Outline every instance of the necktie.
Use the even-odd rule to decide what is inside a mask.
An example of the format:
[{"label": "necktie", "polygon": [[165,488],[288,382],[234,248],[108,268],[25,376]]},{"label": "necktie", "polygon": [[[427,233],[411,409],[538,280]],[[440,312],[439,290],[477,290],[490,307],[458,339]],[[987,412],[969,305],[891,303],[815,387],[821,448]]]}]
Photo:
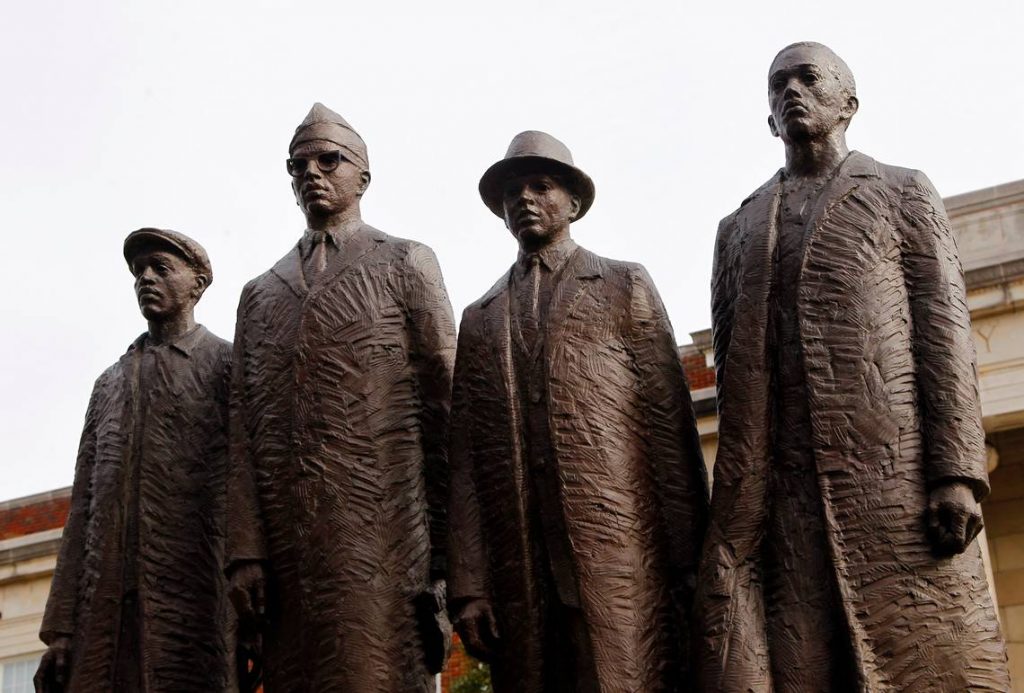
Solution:
[{"label": "necktie", "polygon": [[540,257],[536,254],[532,254],[527,257],[527,270],[520,283],[518,294],[520,317],[520,329],[523,340],[527,347],[532,349],[535,343],[539,326],[539,299],[541,279]]},{"label": "necktie", "polygon": [[308,282],[312,283],[323,273],[326,268],[328,259],[328,251],[327,246],[330,240],[324,232],[310,235],[312,246],[304,266]]}]

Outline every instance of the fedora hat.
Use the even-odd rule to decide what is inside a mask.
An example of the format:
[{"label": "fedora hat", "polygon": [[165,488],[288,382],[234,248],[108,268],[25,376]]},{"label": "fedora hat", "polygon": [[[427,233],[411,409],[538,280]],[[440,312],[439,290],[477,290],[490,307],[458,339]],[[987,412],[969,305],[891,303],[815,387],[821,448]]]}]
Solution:
[{"label": "fedora hat", "polygon": [[594,184],[590,177],[574,165],[571,153],[565,144],[547,133],[536,131],[525,131],[514,137],[504,158],[488,168],[480,179],[479,192],[486,206],[498,217],[504,218],[503,201],[503,186],[508,177],[537,173],[549,173],[561,176],[572,192],[580,198],[580,210],[575,220],[582,218],[592,205],[595,195]]}]

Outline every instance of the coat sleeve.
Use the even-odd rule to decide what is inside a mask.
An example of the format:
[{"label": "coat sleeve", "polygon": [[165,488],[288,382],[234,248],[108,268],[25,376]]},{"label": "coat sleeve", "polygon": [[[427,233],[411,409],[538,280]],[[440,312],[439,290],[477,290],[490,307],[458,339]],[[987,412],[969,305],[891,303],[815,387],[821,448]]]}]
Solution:
[{"label": "coat sleeve", "polygon": [[226,497],[227,532],[225,568],[228,572],[237,563],[263,560],[267,557],[258,497],[251,457],[251,444],[247,423],[248,418],[245,367],[246,344],[245,337],[247,317],[246,308],[252,292],[251,284],[243,289],[238,309],[232,359],[229,401],[229,452]]},{"label": "coat sleeve", "polygon": [[468,308],[464,314],[460,328],[453,386],[452,410],[449,443],[451,473],[448,506],[449,603],[453,611],[461,604],[476,598],[486,598],[490,595],[487,586],[487,560],[481,524],[480,508],[474,480],[474,457],[471,436],[474,407],[470,377],[473,357],[473,331],[471,313]]},{"label": "coat sleeve", "polygon": [[927,481],[931,487],[960,480],[971,486],[978,500],[983,499],[989,491],[974,348],[964,276],[953,234],[941,200],[931,183],[922,172],[912,171],[905,182],[900,203],[904,237],[904,269],[912,317],[912,333],[923,435]]},{"label": "coat sleeve", "polygon": [[59,636],[70,636],[74,633],[79,584],[84,566],[89,518],[89,510],[92,498],[91,482],[96,458],[96,435],[99,412],[106,376],[102,376],[95,384],[88,406],[77,458],[68,518],[64,528],[57,562],[41,626],[40,639],[47,644]]},{"label": "coat sleeve", "polygon": [[405,302],[411,333],[411,363],[414,370],[420,401],[420,425],[430,529],[431,559],[431,580],[443,579],[447,572],[445,554],[447,540],[448,452],[447,440],[456,339],[453,313],[435,254],[426,246],[414,244],[409,253],[405,275]]},{"label": "coat sleeve", "polygon": [[661,502],[669,534],[676,583],[682,588],[679,597],[683,608],[689,611],[696,583],[696,575],[704,533],[707,525],[709,498],[706,469],[703,458],[689,389],[670,323],[659,295],[645,269],[639,267],[632,272],[631,327],[633,356],[641,376],[646,413],[650,455],[660,487]]}]

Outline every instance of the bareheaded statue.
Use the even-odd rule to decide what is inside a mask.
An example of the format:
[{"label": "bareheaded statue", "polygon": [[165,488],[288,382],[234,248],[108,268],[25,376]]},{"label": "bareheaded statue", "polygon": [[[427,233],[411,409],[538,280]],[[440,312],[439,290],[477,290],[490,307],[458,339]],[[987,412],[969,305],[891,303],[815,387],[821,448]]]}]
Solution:
[{"label": "bareheaded statue", "polygon": [[882,164],[847,147],[845,133],[859,106],[853,75],[843,60],[822,44],[798,43],[784,48],[773,60],[768,75],[769,128],[785,145],[785,166],[721,222],[717,236],[712,283],[714,350],[718,379],[719,437],[710,525],[703,552],[696,609],[701,690],[757,692],[1009,690],[1006,656],[976,537],[982,526],[980,502],[989,491],[971,328],[963,274],[950,225],[938,194],[922,172]]}]

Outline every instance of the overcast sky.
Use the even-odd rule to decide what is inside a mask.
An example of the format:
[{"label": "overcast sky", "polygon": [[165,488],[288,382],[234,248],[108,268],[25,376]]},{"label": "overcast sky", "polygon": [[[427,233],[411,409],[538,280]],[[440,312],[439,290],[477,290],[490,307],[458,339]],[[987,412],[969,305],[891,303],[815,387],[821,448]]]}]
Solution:
[{"label": "overcast sky", "polygon": [[780,166],[783,150],[766,126],[766,72],[777,49],[797,40],[820,40],[845,58],[856,76],[861,107],[848,134],[850,145],[883,161],[925,170],[944,196],[1024,178],[1024,4],[1020,0],[719,3],[526,0],[508,3],[186,1],[132,2],[5,2],[0,22],[0,75],[5,94],[0,111],[0,218],[6,241],[0,276],[3,341],[0,500],[70,485],[81,424],[93,381],[144,328],[120,248],[125,234],[143,225],[177,229],[198,239],[211,255],[216,279],[196,311],[199,321],[230,340],[240,288],[287,252],[304,228],[283,163],[294,128],[318,99],[347,118],[368,143],[373,181],[362,203],[365,220],[388,233],[427,242],[439,256],[456,314],[490,287],[516,256],[515,242],[476,194],[478,178],[522,129],[544,129],[564,141],[597,185],[593,210],[573,229],[576,240],[604,256],[642,262],[650,271],[670,312],[679,343],[690,342],[689,332],[708,327],[711,255],[716,223]]}]

